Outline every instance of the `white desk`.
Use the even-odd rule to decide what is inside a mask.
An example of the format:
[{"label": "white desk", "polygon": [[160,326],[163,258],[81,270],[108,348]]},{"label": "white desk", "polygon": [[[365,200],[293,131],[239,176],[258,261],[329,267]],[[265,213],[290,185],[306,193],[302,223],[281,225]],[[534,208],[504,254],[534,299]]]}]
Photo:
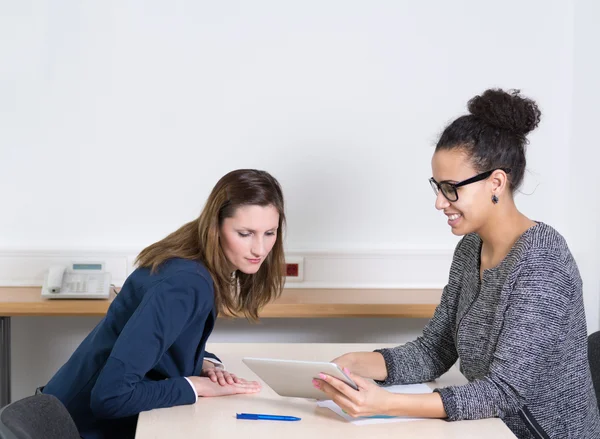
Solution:
[{"label": "white desk", "polygon": [[[201,437],[258,439],[277,438],[293,439],[320,438],[368,439],[380,437],[406,437],[457,439],[516,439],[512,433],[501,420],[496,418],[474,421],[449,422],[441,420],[430,420],[359,426],[348,423],[328,409],[317,407],[315,401],[296,398],[284,398],[279,396],[263,383],[263,389],[259,394],[208,398],[199,398],[197,404],[149,411],[140,414],[137,429],[136,439],[150,439],[167,438],[171,439]],[[392,345],[356,344],[281,344],[219,343],[210,345],[206,348],[221,358],[229,370],[246,379],[259,379],[241,361],[241,357],[248,356],[307,360],[328,361],[343,353],[351,351],[371,351],[376,348]],[[236,412],[279,414],[302,417],[302,421],[292,422],[235,420]],[[434,387],[465,383],[466,379],[454,368],[430,386]]]}]

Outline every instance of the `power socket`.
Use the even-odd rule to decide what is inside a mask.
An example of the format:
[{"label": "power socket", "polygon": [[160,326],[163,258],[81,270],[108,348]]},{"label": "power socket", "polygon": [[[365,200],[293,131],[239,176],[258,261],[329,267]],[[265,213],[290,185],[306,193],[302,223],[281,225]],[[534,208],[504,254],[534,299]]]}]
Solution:
[{"label": "power socket", "polygon": [[286,282],[302,282],[303,278],[304,266],[303,268],[304,261],[302,257],[286,257],[285,264],[285,273]]}]

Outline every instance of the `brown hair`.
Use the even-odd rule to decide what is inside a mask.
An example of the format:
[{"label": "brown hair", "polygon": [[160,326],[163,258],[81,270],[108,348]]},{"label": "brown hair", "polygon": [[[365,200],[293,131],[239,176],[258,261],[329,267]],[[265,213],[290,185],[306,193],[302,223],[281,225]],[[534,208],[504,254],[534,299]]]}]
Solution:
[{"label": "brown hair", "polygon": [[[257,320],[259,309],[281,295],[284,283],[284,273],[283,228],[285,224],[284,203],[281,187],[275,178],[265,171],[249,169],[231,171],[220,179],[211,192],[199,217],[183,226],[163,239],[145,248],[135,260],[139,267],[150,267],[153,273],[159,268],[160,264],[171,258],[181,258],[195,260],[203,263],[211,275],[214,285],[216,309],[220,312],[225,311],[233,316],[245,315],[248,319]],[[220,227],[225,218],[233,217],[238,207],[247,205],[272,206],[276,208],[279,214],[279,225],[274,246],[257,273],[249,275],[236,270],[232,277],[230,265],[220,244]]]}]

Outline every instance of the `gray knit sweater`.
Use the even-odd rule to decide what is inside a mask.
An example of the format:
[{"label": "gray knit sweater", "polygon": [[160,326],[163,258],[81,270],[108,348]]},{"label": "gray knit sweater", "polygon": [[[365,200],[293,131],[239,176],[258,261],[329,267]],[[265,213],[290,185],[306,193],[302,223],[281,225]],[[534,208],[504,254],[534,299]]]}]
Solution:
[{"label": "gray knit sweater", "polygon": [[590,373],[587,354],[587,339],[581,280],[576,264],[563,237],[550,226],[540,223],[523,234],[500,265],[484,272],[481,281],[479,271],[482,240],[475,234],[465,235],[456,248],[447,285],[433,317],[417,340],[395,348],[379,350],[385,358],[388,374],[384,385],[430,381],[442,376],[459,358],[461,371],[468,380],[469,384],[438,389],[449,421],[500,417],[518,438],[600,439],[600,417]]}]

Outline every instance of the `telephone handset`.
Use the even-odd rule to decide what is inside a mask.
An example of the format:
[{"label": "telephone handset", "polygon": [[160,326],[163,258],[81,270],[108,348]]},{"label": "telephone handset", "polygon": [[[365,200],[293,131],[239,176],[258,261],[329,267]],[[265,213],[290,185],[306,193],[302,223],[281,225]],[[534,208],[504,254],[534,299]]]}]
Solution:
[{"label": "telephone handset", "polygon": [[110,295],[111,276],[110,273],[104,271],[104,263],[97,263],[84,262],[82,263],[73,263],[68,266],[52,266],[45,277],[44,283],[42,287],[42,297],[57,299],[72,299],[76,298],[99,299],[108,299]]}]

